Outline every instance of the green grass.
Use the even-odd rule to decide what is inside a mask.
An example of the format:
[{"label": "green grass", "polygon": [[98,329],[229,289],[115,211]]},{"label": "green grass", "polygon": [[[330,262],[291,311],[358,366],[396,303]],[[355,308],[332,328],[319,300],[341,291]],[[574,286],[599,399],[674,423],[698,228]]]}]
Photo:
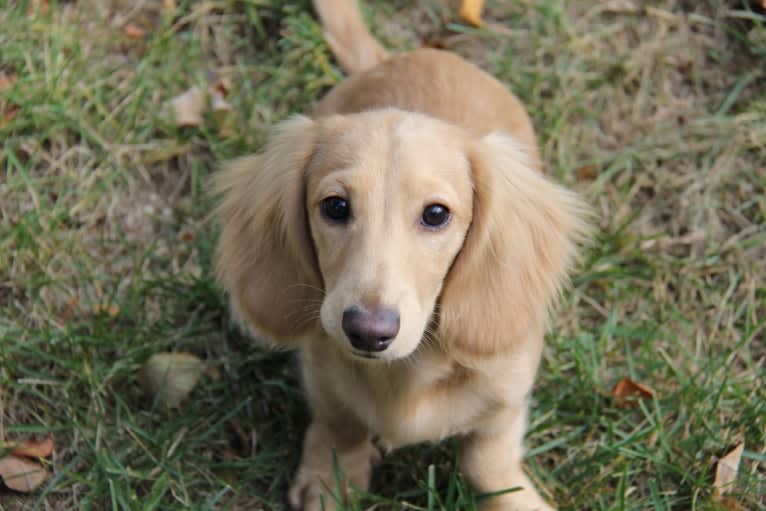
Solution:
[{"label": "green grass", "polygon": [[[53,1],[47,14],[33,8],[40,2],[5,1],[0,8],[0,72],[19,76],[16,85],[0,93],[1,108],[19,108],[16,117],[0,124],[0,441],[52,432],[58,448],[50,462],[53,475],[39,491],[24,496],[0,488],[0,510],[282,509],[308,417],[291,355],[259,349],[230,324],[225,300],[210,274],[216,228],[205,221],[211,205],[203,184],[222,160],[257,150],[275,121],[307,109],[342,76],[329,54],[307,1],[280,0],[197,2],[180,0],[175,11],[161,11],[159,1]],[[486,18],[508,30],[479,31],[459,25],[453,11],[436,0],[367,3],[374,32],[392,48],[413,48],[424,40],[437,41],[477,62],[507,83],[527,104],[537,127],[549,173],[585,195],[598,213],[598,235],[554,320],[535,394],[528,438],[530,472],[564,510],[723,509],[711,499],[716,460],[742,439],[746,445],[734,496],[744,509],[766,509],[766,36],[765,14],[733,0],[625,2],[530,0],[489,2]],[[470,509],[474,500],[456,469],[454,442],[406,448],[386,457],[358,508]],[[201,381],[184,407],[163,411],[142,395],[135,376],[149,355],[168,350],[196,352],[218,371]],[[210,114],[200,127],[176,128],[163,105],[194,84],[204,87],[211,71],[232,80],[230,134]],[[611,386],[625,376],[653,387],[657,397],[631,409],[618,408],[610,396]],[[121,27],[129,20],[148,30],[141,40],[124,37]]]}]

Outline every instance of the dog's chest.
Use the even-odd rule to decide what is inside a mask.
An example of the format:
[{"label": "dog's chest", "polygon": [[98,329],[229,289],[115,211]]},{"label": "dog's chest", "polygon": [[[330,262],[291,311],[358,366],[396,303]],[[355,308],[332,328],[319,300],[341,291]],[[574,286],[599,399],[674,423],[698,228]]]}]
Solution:
[{"label": "dog's chest", "polygon": [[468,432],[476,421],[490,406],[490,400],[477,390],[477,376],[438,357],[431,357],[414,364],[392,366],[379,370],[362,371],[353,390],[354,395],[345,400],[371,431],[378,436],[383,444],[392,447],[425,441],[437,441],[452,435]]}]

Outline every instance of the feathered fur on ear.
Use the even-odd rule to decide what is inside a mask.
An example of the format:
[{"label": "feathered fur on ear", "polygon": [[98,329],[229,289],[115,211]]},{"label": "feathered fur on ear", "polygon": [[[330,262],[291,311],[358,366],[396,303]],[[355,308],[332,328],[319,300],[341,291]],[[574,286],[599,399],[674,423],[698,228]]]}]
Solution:
[{"label": "feathered fur on ear", "polygon": [[474,182],[474,216],[464,244],[447,277],[440,301],[439,336],[447,349],[464,359],[475,360],[512,350],[533,335],[541,336],[544,331],[549,311],[562,290],[578,251],[578,244],[588,237],[588,208],[577,195],[552,182],[530,166],[528,157],[516,139],[500,133],[492,133],[475,143],[469,150]]},{"label": "feathered fur on ear", "polygon": [[229,293],[235,314],[256,332],[282,344],[294,344],[315,325],[322,293],[322,284],[305,212],[305,170],[314,150],[316,136],[313,121],[299,115],[276,126],[275,132],[261,154],[233,161],[213,178],[213,191],[222,198],[216,213],[222,225],[215,262],[218,279]]}]

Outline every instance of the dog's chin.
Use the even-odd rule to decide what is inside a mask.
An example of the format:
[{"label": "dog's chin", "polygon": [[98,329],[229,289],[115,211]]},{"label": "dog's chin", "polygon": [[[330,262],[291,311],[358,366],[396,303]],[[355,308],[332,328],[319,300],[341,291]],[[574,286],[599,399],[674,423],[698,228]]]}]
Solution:
[{"label": "dog's chin", "polygon": [[412,349],[407,350],[397,349],[398,347],[394,345],[390,348],[380,352],[372,352],[359,350],[352,347],[348,346],[346,351],[353,359],[361,362],[373,364],[385,363],[389,363],[409,357],[414,352],[417,347],[417,345]]},{"label": "dog's chin", "polygon": [[364,362],[373,363],[378,363],[387,360],[382,353],[375,353],[356,350],[352,348],[348,350],[351,357],[358,360]]}]

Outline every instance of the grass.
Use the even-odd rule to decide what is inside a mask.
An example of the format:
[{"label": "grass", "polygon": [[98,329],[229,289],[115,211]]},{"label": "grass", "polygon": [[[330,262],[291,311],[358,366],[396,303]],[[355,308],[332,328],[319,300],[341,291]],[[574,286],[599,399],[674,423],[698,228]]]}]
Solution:
[{"label": "grass", "polygon": [[[0,8],[0,71],[19,80],[0,96],[0,441],[52,432],[58,447],[50,463],[53,475],[39,491],[24,495],[0,489],[0,510],[286,509],[284,497],[308,418],[291,355],[261,350],[231,326],[223,296],[211,277],[210,259],[217,232],[205,219],[211,207],[203,185],[220,161],[258,149],[273,122],[305,109],[340,78],[306,0],[181,1],[165,10],[159,1],[5,1]],[[537,126],[549,173],[586,196],[598,213],[599,233],[555,319],[541,367],[528,437],[530,472],[564,510],[766,509],[766,74],[766,16],[745,2],[705,0],[489,2],[486,18],[505,29],[478,31],[456,23],[453,10],[436,0],[415,3],[398,0],[367,5],[373,30],[392,48],[413,48],[428,40],[463,54],[504,80],[527,104]],[[398,450],[376,471],[372,491],[358,506],[424,509],[471,509],[474,501],[456,468],[453,442]],[[150,354],[168,350],[196,352],[216,369],[178,411],[160,410],[142,395],[135,377]],[[176,127],[162,105],[194,84],[204,87],[212,71],[231,80],[229,130],[211,115],[198,127]],[[716,461],[742,439],[746,445],[734,495],[738,508],[711,499]],[[650,386],[657,395],[634,408],[618,408],[610,395],[611,386],[625,376]],[[144,29],[144,38],[125,36],[126,22]]]}]

